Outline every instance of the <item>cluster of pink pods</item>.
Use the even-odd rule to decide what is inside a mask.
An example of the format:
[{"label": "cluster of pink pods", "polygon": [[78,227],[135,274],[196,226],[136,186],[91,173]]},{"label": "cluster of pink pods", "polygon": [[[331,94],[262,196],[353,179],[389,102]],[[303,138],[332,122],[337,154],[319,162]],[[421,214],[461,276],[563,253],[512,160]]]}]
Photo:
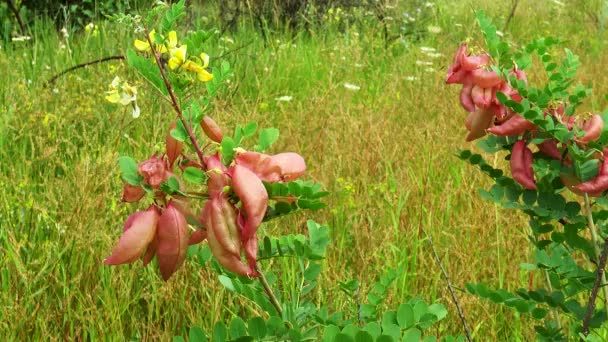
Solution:
[{"label": "cluster of pink pods", "polygon": [[[105,260],[106,264],[114,265],[134,262],[142,256],[145,266],[156,254],[163,279],[167,280],[184,261],[188,245],[198,243],[206,239],[215,258],[223,267],[237,274],[253,277],[257,276],[256,261],[258,248],[257,231],[266,213],[269,197],[263,182],[281,182],[295,180],[305,172],[306,166],[303,158],[295,153],[283,153],[272,155],[238,149],[231,165],[224,165],[218,153],[204,156],[204,166],[191,161],[186,165],[199,167],[207,173],[207,200],[200,215],[193,214],[187,198],[177,195],[168,196],[159,190],[162,183],[175,176],[172,169],[182,150],[182,143],[167,134],[166,143],[166,154],[161,157],[154,156],[138,165],[138,172],[143,178],[143,183],[154,191],[154,203],[147,210],[136,212],[125,221],[123,233],[110,256]],[[201,123],[204,132],[213,142],[220,143],[223,136],[217,124],[208,116]],[[123,202],[136,202],[143,198],[146,192],[142,187],[126,184],[123,193]],[[188,220],[199,223],[204,229],[191,230]],[[241,259],[244,253],[246,263]]]},{"label": "cluster of pink pods", "polygon": [[[500,136],[518,136],[522,137],[512,147],[510,162],[513,179],[527,189],[533,190],[537,188],[532,167],[534,155],[527,142],[538,134],[536,125],[506,107],[498,101],[496,94],[500,91],[512,100],[518,102],[522,101],[522,96],[503,78],[491,68],[492,59],[489,54],[469,55],[467,44],[462,44],[457,51],[446,77],[446,84],[462,84],[460,103],[469,114],[465,121],[465,126],[469,132],[465,140],[471,141],[484,136],[488,133]],[[582,135],[574,139],[574,143],[584,146],[600,137],[604,124],[602,117],[598,114],[582,116],[567,116],[564,112],[564,104],[558,104],[545,110],[545,117],[550,116],[556,121],[565,125],[571,130],[584,131]],[[593,196],[599,196],[603,191],[608,190],[608,161],[604,162],[604,158],[608,156],[608,149],[604,149],[598,177],[583,183],[576,179],[562,175],[565,184],[574,192],[578,194],[587,193]],[[572,162],[566,152],[567,146],[552,139],[547,139],[541,143],[536,145],[539,153],[549,158],[562,161],[566,166]],[[527,77],[523,71],[514,69],[509,74],[527,83]]]}]

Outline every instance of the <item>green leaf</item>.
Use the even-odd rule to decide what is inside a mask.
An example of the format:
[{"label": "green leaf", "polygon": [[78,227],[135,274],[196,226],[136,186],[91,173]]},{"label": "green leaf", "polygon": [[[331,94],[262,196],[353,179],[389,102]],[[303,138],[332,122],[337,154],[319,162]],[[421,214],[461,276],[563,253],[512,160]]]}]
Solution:
[{"label": "green leaf", "polygon": [[355,342],[373,342],[374,340],[371,334],[365,331],[362,330],[357,332],[354,338]]},{"label": "green leaf", "polygon": [[246,328],[244,321],[239,317],[234,317],[231,322],[230,325],[230,335],[232,339],[236,339],[247,335]]},{"label": "green leaf", "polygon": [[233,280],[224,275],[219,275],[218,278],[221,284],[227,289],[232,292],[235,292],[236,290],[232,281]]},{"label": "green leaf", "polygon": [[249,327],[249,335],[250,335],[259,340],[260,340],[265,337],[266,337],[266,323],[264,323],[264,319],[260,317],[254,317],[247,322],[247,326]]},{"label": "green leaf", "polygon": [[401,304],[397,312],[397,319],[398,323],[401,328],[402,329],[406,329],[414,325],[415,321],[414,316],[414,311],[411,305],[409,304]]},{"label": "green leaf", "polygon": [[164,34],[168,32],[173,29],[175,23],[180,19],[185,16],[185,0],[181,0],[178,2],[173,4],[170,9],[166,11],[165,15],[162,19],[160,28],[161,28],[160,33]]},{"label": "green leaf", "polygon": [[237,147],[235,143],[231,137],[225,136],[224,136],[220,145],[221,145],[222,162],[226,165],[229,165],[232,161],[235,155],[235,153],[234,149]]},{"label": "green leaf", "polygon": [[257,122],[251,122],[247,124],[243,128],[242,130],[244,137],[250,137],[254,135],[257,130],[258,126]]},{"label": "green leaf", "polygon": [[195,184],[203,184],[207,181],[207,177],[206,173],[202,170],[196,167],[187,167],[184,171],[183,175],[183,179],[188,182]]},{"label": "green leaf", "polygon": [[255,151],[259,152],[263,152],[270,148],[272,144],[278,140],[279,136],[279,130],[275,128],[266,128],[261,131],[259,138],[259,143],[255,147]]},{"label": "green leaf", "polygon": [[311,250],[316,254],[321,256],[325,255],[325,251],[330,242],[329,229],[328,227],[320,225],[312,220],[308,220],[307,225],[309,234],[310,246]]},{"label": "green leaf", "polygon": [[437,321],[441,320],[447,316],[447,310],[444,305],[440,304],[433,304],[428,307],[428,311],[436,316]]},{"label": "green leaf", "polygon": [[373,338],[377,338],[381,333],[381,326],[376,322],[370,322],[365,325],[362,330],[368,332]]},{"label": "green leaf", "polygon": [[334,325],[330,325],[326,327],[324,331],[322,341],[325,342],[329,342],[334,341],[336,336],[340,333],[340,329],[336,326]]},{"label": "green leaf", "polygon": [[183,336],[174,336],[173,338],[173,342],[185,342],[185,340]]},{"label": "green leaf", "polygon": [[132,185],[139,185],[144,178],[138,173],[137,168],[137,164],[133,158],[126,156],[118,158],[118,162],[122,175],[123,180]]},{"label": "green leaf", "polygon": [[419,342],[422,336],[422,332],[418,329],[416,328],[410,328],[404,332],[402,340],[404,342]]},{"label": "green leaf", "polygon": [[188,133],[186,129],[181,121],[177,121],[176,124],[176,128],[175,128],[170,131],[170,135],[177,140],[181,142],[187,141],[188,137]]},{"label": "green leaf", "polygon": [[386,335],[381,335],[376,338],[376,342],[396,342],[396,341],[392,336]]},{"label": "green leaf", "polygon": [[225,342],[227,338],[227,330],[225,324],[221,322],[217,322],[214,327],[213,332],[213,342]]},{"label": "green leaf", "polygon": [[199,327],[191,327],[189,331],[188,340],[190,342],[207,342],[207,338],[203,330]]},{"label": "green leaf", "polygon": [[128,65],[132,67],[141,75],[164,96],[168,96],[168,92],[161,76],[158,68],[155,63],[151,60],[147,58],[139,56],[134,50],[130,49],[127,52],[127,61]]}]

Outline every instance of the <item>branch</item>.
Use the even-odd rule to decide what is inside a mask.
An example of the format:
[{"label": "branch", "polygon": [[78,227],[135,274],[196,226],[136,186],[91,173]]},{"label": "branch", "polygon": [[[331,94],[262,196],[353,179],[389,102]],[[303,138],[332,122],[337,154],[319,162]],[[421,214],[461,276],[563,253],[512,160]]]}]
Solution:
[{"label": "branch", "polygon": [[19,11],[16,7],[13,1],[14,0],[6,0],[7,3],[9,8],[13,13],[17,21],[21,31],[22,35],[27,35],[27,29],[19,13]]},{"label": "branch", "polygon": [[[462,323],[465,333],[468,342],[472,342],[472,338],[470,332],[464,313],[460,305],[455,293],[454,288],[446,271],[442,263],[434,246],[431,236],[424,230],[422,222],[422,200],[419,209],[419,221],[418,234],[420,237],[420,233],[424,233],[428,240],[430,246],[433,253],[434,258],[437,265],[440,269],[443,277],[447,284],[448,289],[450,293],[452,300],[457,309],[459,317]],[[428,174],[424,179],[423,188],[423,192],[425,193],[428,178]]]},{"label": "branch", "polygon": [[126,56],[120,55],[115,55],[113,56],[105,57],[103,58],[79,64],[75,66],[69,68],[57,74],[47,81],[45,86],[47,87],[54,83],[58,78],[69,72],[92,65],[108,61],[115,60],[124,60]]},{"label": "branch", "polygon": [[[592,243],[594,247],[596,262],[599,262],[601,252],[599,246],[601,240],[597,234],[596,228],[595,224],[594,224],[589,196],[585,192],[584,199],[585,209],[587,217],[588,222],[588,226],[591,232],[592,239]],[[604,294],[604,305],[608,310],[608,287],[606,287],[606,277],[602,271],[601,278],[601,283]]]},{"label": "branch", "polygon": [[167,78],[159,56],[155,48],[154,43],[150,38],[148,28],[144,28],[144,33],[149,45],[151,49],[152,54],[159,69],[160,73],[171,99],[173,108],[177,114],[178,118],[181,122],[185,128],[193,146],[202,165],[206,170],[206,163],[202,152],[191,128],[185,120],[175,94],[169,81]]},{"label": "branch", "polygon": [[602,278],[604,278],[604,269],[606,265],[608,254],[608,236],[604,241],[604,246],[600,258],[596,277],[590,297],[588,306],[587,307],[587,311],[583,321],[582,332],[585,337],[589,335],[589,326],[593,313],[595,310],[595,304],[599,290],[600,285],[602,282]]},{"label": "branch", "polygon": [[271,303],[275,308],[280,316],[282,317],[282,308],[276,297],[273,292],[268,283],[264,275],[257,264],[255,266],[255,270],[260,276],[259,278],[262,285]]},{"label": "branch", "polygon": [[509,16],[508,16],[502,31],[503,33],[507,33],[506,32],[510,23],[513,18],[519,2],[519,0],[514,0],[513,3]]}]

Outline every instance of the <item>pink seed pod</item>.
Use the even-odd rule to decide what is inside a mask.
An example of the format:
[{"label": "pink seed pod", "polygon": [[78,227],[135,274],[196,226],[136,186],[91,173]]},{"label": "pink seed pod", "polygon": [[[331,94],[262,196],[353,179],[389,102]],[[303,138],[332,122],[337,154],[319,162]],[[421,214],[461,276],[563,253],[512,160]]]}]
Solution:
[{"label": "pink seed pod", "polygon": [[475,105],[473,101],[472,94],[473,83],[465,83],[461,91],[460,96],[460,102],[462,106],[466,111],[470,112],[474,112],[475,110]]},{"label": "pink seed pod", "polygon": [[486,129],[491,126],[492,122],[494,118],[494,114],[490,111],[484,110],[478,110],[469,114],[465,121],[465,125],[468,129],[469,133],[466,138],[466,141],[472,141],[484,136],[486,133]]},{"label": "pink seed pod", "polygon": [[495,87],[502,83],[503,81],[499,75],[495,72],[491,70],[487,70],[480,68],[472,71],[473,83],[478,86],[482,88],[490,88]]},{"label": "pink seed pod", "polygon": [[237,212],[235,207],[223,196],[219,196],[210,200],[211,204],[210,215],[211,213],[212,224],[211,228],[216,239],[222,246],[222,248],[232,254],[239,255],[241,248],[241,233],[237,223]]},{"label": "pink seed pod", "polygon": [[473,56],[467,55],[466,52],[461,55],[461,65],[464,70],[471,71],[487,66],[490,62],[490,56],[486,54],[476,55]]},{"label": "pink seed pod", "polygon": [[145,190],[140,186],[136,186],[126,183],[124,186],[121,201],[124,202],[131,203],[136,202],[143,198],[145,194]]},{"label": "pink seed pod", "polygon": [[577,142],[584,144],[595,140],[599,138],[603,129],[604,125],[603,119],[600,115],[594,114],[590,120],[586,121],[583,125],[583,131],[585,131],[585,135],[582,137],[576,139]]},{"label": "pink seed pod", "polygon": [[201,126],[206,135],[213,141],[219,143],[221,143],[223,136],[222,132],[220,128],[217,124],[211,117],[207,116],[205,116],[201,122]]},{"label": "pink seed pod", "polygon": [[146,211],[139,211],[131,215],[126,221],[123,229],[123,233],[120,238],[117,244],[114,248],[111,255],[103,261],[109,265],[116,265],[135,262],[144,253],[156,234],[156,229],[159,218],[159,215],[155,207],[151,206]]},{"label": "pink seed pod", "polygon": [[170,201],[158,220],[158,224],[156,252],[161,273],[164,280],[168,280],[175,271],[181,266],[185,259],[189,238],[188,225],[184,214]]},{"label": "pink seed pod", "polygon": [[446,84],[462,83],[463,79],[468,72],[462,68],[461,62],[462,56],[466,53],[467,49],[467,44],[465,43],[460,46],[455,55],[453,59],[452,65],[448,68],[448,72],[446,78]]},{"label": "pink seed pod", "polygon": [[[190,238],[188,242],[188,245],[194,245],[199,243],[203,241],[207,238],[207,231],[202,229],[196,229],[190,236]],[[210,228],[205,228],[208,229]]]},{"label": "pink seed pod", "polygon": [[546,139],[543,143],[539,144],[537,144],[537,146],[540,152],[550,158],[558,160],[562,160],[562,155],[560,150],[558,149],[556,140],[550,139]]},{"label": "pink seed pod", "polygon": [[169,164],[169,168],[171,169],[175,161],[181,153],[183,145],[181,142],[172,137],[170,133],[172,129],[176,129],[176,123],[174,122],[169,126],[169,131],[166,136],[165,140],[166,148],[166,152]]},{"label": "pink seed pod", "polygon": [[241,201],[246,217],[242,233],[242,239],[247,240],[253,236],[261,223],[267,210],[268,200],[268,194],[262,182],[253,172],[246,168],[237,164],[229,170],[229,174],[232,178],[232,187]]},{"label": "pink seed pod", "polygon": [[603,152],[604,154],[604,158],[601,162],[599,166],[599,171],[597,176],[593,179],[589,181],[580,184],[576,186],[576,189],[582,192],[587,193],[594,195],[602,195],[600,194],[608,189],[608,163],[606,157],[608,154],[608,148],[605,148]]},{"label": "pink seed pod", "polygon": [[511,136],[520,135],[529,130],[533,130],[537,127],[535,125],[518,114],[514,114],[511,118],[500,125],[491,127],[487,129],[488,132],[499,136]]},{"label": "pink seed pod", "polygon": [[246,151],[248,152],[238,153],[235,159],[236,164],[240,165],[248,169],[261,179],[268,182],[276,182],[281,180],[281,168],[273,161],[272,156],[262,153]]},{"label": "pink seed pod", "polygon": [[526,141],[520,140],[514,144],[510,162],[513,179],[523,186],[525,188],[531,190],[536,190],[537,188],[534,179],[534,175],[532,167],[532,158],[533,158],[531,150],[526,145]]},{"label": "pink seed pod", "polygon": [[489,108],[492,104],[492,100],[493,94],[491,88],[484,88],[474,85],[471,91],[471,95],[473,102],[477,108],[485,109]]},{"label": "pink seed pod", "polygon": [[[228,270],[234,273],[245,276],[253,277],[257,276],[257,273],[247,265],[242,263],[240,256],[240,254],[234,254],[227,251],[217,239],[214,233],[214,229],[207,229],[207,240],[212,253],[220,265],[221,265]],[[207,202],[203,211],[203,217],[206,227],[213,227],[212,212],[211,214],[213,204],[211,199]]]}]

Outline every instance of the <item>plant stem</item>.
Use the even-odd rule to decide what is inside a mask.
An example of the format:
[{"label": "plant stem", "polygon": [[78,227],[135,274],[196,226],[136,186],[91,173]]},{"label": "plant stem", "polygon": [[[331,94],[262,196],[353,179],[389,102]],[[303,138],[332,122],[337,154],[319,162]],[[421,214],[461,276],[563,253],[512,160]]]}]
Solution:
[{"label": "plant stem", "polygon": [[[591,232],[592,238],[592,243],[594,247],[596,262],[599,262],[601,251],[599,245],[601,241],[597,234],[596,228],[593,220],[589,196],[585,193],[584,197],[585,209],[587,217],[588,222],[588,226]],[[608,287],[606,287],[606,277],[602,270],[601,277],[601,282],[602,288],[604,295],[604,306],[608,311]]]},{"label": "plant stem", "polygon": [[7,3],[9,8],[13,13],[17,21],[21,31],[22,36],[23,35],[27,35],[27,30],[25,25],[20,15],[19,10],[15,5],[13,1],[14,0],[6,0]]},{"label": "plant stem", "polygon": [[262,285],[271,303],[275,308],[279,315],[282,316],[282,308],[276,297],[273,292],[268,283],[263,273],[260,269],[258,265],[256,263],[255,267],[255,271],[259,274],[259,278]]},{"label": "plant stem", "polygon": [[[556,308],[553,308],[552,310],[558,329],[561,329],[561,323],[560,319],[559,312]],[[548,271],[545,269],[544,268],[544,272],[548,288],[550,293],[554,292],[553,291]]]},{"label": "plant stem", "polygon": [[58,78],[69,72],[92,65],[108,61],[117,60],[123,60],[126,58],[122,55],[115,55],[113,56],[105,57],[76,65],[65,70],[55,75],[50,79],[49,79],[45,85],[47,87],[54,83]]},{"label": "plant stem", "polygon": [[[582,332],[585,337],[589,334],[589,325],[595,309],[595,304],[599,289],[601,283],[603,283],[602,279],[605,279],[604,269],[606,265],[608,254],[608,237],[604,241],[604,245],[599,261],[596,278],[592,290],[587,308],[587,311],[583,321]],[[604,285],[602,290],[606,291],[606,287]],[[587,195],[584,196],[587,198]]]},{"label": "plant stem", "polygon": [[200,161],[202,166],[206,169],[206,165],[203,153],[202,152],[191,128],[184,118],[183,114],[178,101],[170,83],[166,75],[158,54],[154,47],[154,43],[150,38],[147,28],[144,28],[144,33],[151,50],[153,56],[158,67],[166,88],[170,96],[173,108],[177,114],[178,118],[181,122],[185,128]]}]

